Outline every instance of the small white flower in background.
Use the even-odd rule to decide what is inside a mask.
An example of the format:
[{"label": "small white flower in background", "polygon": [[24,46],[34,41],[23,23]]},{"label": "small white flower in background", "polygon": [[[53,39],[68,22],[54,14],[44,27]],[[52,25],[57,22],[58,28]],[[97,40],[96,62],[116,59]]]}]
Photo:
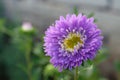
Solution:
[{"label": "small white flower in background", "polygon": [[22,30],[24,31],[28,31],[26,32],[31,31],[33,30],[33,27],[31,23],[29,22],[24,22],[22,26]]}]

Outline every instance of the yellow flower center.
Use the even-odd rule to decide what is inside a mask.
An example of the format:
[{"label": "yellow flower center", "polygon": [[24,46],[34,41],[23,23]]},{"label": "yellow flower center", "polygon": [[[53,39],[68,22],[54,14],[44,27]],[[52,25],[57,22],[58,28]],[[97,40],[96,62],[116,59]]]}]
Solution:
[{"label": "yellow flower center", "polygon": [[81,40],[81,36],[75,33],[71,33],[67,36],[68,37],[64,39],[63,42],[63,46],[65,49],[66,50],[71,52],[75,50],[73,49],[80,48],[80,45],[78,44],[83,44],[83,41]]}]

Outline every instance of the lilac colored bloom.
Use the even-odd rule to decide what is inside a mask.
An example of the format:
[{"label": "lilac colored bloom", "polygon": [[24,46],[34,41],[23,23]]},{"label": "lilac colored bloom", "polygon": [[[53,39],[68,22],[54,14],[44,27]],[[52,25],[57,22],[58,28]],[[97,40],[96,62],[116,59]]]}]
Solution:
[{"label": "lilac colored bloom", "polygon": [[81,65],[81,64],[87,60],[92,60],[95,56],[97,52],[101,47],[102,45],[102,41],[103,37],[101,35],[101,31],[94,22],[94,18],[88,18],[84,15],[80,14],[77,16],[75,14],[71,15],[68,14],[65,19],[62,15],[59,20],[56,21],[54,25],[50,26],[45,33],[44,42],[45,40],[44,46],[44,50],[45,48],[46,55],[51,57],[50,62],[61,71],[64,69],[71,69]]}]

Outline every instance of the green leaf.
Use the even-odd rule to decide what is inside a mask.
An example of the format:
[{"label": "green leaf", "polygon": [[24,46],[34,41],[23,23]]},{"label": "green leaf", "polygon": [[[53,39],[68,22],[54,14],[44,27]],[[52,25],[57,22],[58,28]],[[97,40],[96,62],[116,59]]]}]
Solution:
[{"label": "green leaf", "polygon": [[88,18],[90,18],[94,16],[95,15],[92,11],[88,16]]},{"label": "green leaf", "polygon": [[115,68],[119,73],[120,71],[120,61],[118,60],[117,59],[114,63],[115,67]]},{"label": "green leaf", "polygon": [[96,65],[101,63],[102,62],[106,59],[107,59],[108,55],[108,51],[107,48],[103,48],[99,50],[97,55],[96,56],[94,60],[94,64]]},{"label": "green leaf", "polygon": [[76,5],[73,9],[74,14],[78,15],[78,9]]},{"label": "green leaf", "polygon": [[21,70],[27,74],[27,67],[23,64],[18,64],[17,67],[21,69]]},{"label": "green leaf", "polygon": [[85,71],[91,67],[92,65],[93,67],[93,61],[89,60],[87,60],[87,61],[82,63],[85,64],[79,67],[79,71]]},{"label": "green leaf", "polygon": [[41,71],[41,68],[38,68],[34,69],[32,77],[32,80],[39,80],[39,77],[41,77],[40,72],[41,74],[42,69]]}]

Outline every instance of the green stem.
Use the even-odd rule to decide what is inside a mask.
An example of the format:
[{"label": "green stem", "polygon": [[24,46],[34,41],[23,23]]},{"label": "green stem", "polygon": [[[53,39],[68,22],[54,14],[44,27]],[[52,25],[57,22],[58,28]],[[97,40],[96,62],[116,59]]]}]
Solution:
[{"label": "green stem", "polygon": [[78,67],[76,67],[74,76],[74,80],[78,80]]},{"label": "green stem", "polygon": [[31,80],[32,80],[31,75],[31,66],[30,55],[28,53],[26,56],[27,67],[27,71],[28,79]]},{"label": "green stem", "polygon": [[25,59],[26,57],[27,70],[28,80],[32,80],[32,72],[31,74],[32,69],[31,71],[32,68],[30,55],[31,47],[31,41],[27,43],[29,44],[26,46],[26,52]]}]

